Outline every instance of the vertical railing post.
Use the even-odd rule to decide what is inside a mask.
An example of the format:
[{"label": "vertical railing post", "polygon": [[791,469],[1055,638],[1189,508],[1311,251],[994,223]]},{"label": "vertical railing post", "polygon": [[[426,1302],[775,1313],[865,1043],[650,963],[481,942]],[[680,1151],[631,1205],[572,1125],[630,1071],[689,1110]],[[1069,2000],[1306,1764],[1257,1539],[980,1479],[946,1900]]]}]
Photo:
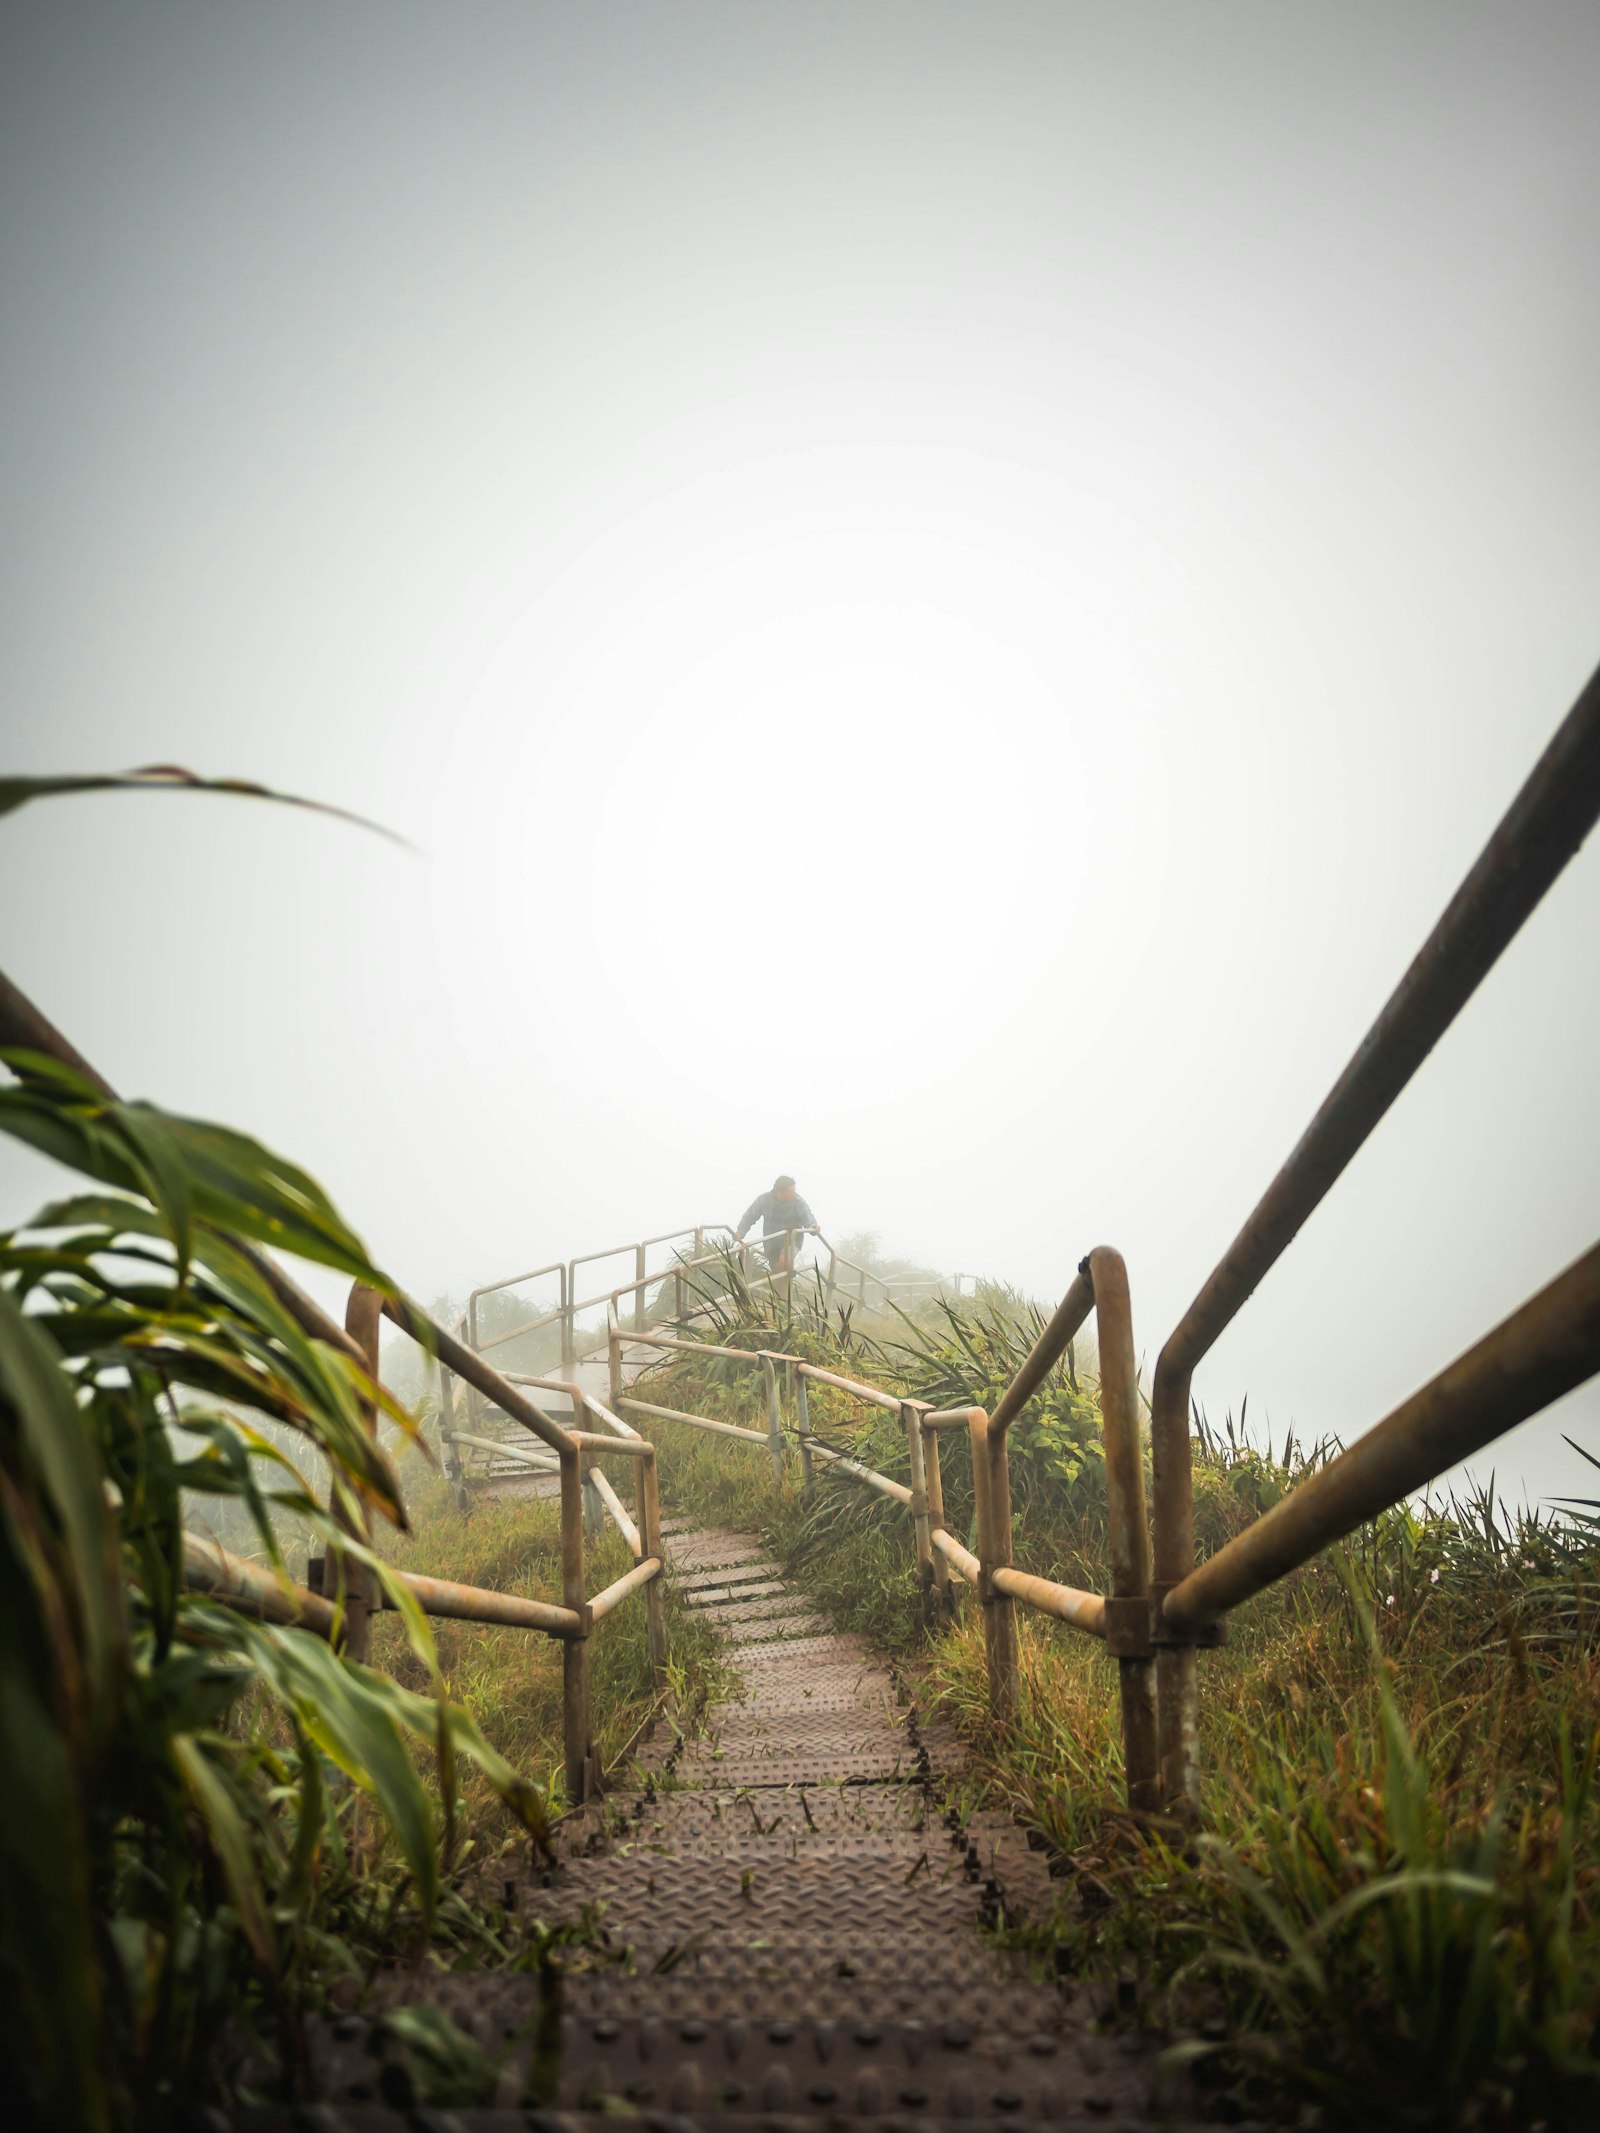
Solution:
[{"label": "vertical railing post", "polygon": [[815,1492],[814,1463],[811,1450],[807,1382],[802,1368],[796,1364],[794,1371],[797,1430],[804,1496],[812,1498]]},{"label": "vertical railing post", "polygon": [[[373,1573],[365,1564],[346,1554],[340,1558],[345,1592],[345,1610],[342,1649],[347,1657],[364,1664],[370,1653],[370,1616],[377,1598]],[[378,1292],[357,1282],[350,1291],[344,1327],[361,1351],[368,1375],[376,1383],[378,1376],[382,1299]],[[370,1540],[370,1519],[364,1507],[352,1508],[336,1492],[331,1505],[335,1522],[354,1539],[363,1542]],[[362,1424],[369,1436],[377,1437],[377,1409],[374,1399],[363,1397],[359,1405]],[[335,1586],[331,1574],[325,1582],[331,1597]]]},{"label": "vertical railing post", "polygon": [[835,1292],[837,1273],[837,1253],[834,1247],[830,1244],[827,1273],[825,1284],[824,1312],[826,1316],[831,1309]]},{"label": "vertical railing post", "polygon": [[607,1307],[608,1396],[612,1412],[617,1414],[624,1391],[623,1343],[614,1301]]},{"label": "vertical railing post", "polygon": [[469,1502],[460,1450],[455,1438],[454,1409],[451,1374],[440,1360],[436,1365],[438,1388],[441,1457],[444,1470],[457,1509],[464,1512]]},{"label": "vertical railing post", "polygon": [[992,1585],[994,1571],[1011,1563],[1011,1524],[1006,1440],[1003,1433],[991,1437],[989,1419],[982,1409],[975,1409],[969,1422],[980,1559],[979,1594],[983,1615],[991,1713],[999,1723],[1009,1723],[1015,1712],[1018,1670],[1014,1602]]},{"label": "vertical railing post", "polygon": [[1100,1391],[1110,1533],[1111,1603],[1107,1611],[1108,1640],[1118,1659],[1128,1805],[1138,1811],[1155,1811],[1162,1805],[1155,1663],[1150,1642],[1149,1596],[1151,1548],[1145,1501],[1136,1362],[1127,1271],[1120,1254],[1102,1246],[1090,1254],[1087,1263],[1094,1291],[1101,1376]]},{"label": "vertical railing post", "polygon": [[674,1264],[674,1322],[681,1325],[685,1319],[685,1292],[684,1269],[680,1258]]},{"label": "vertical railing post", "polygon": [[642,1331],[646,1323],[645,1306],[647,1263],[647,1247],[641,1243],[636,1249],[635,1260],[636,1286],[633,1322],[635,1331]]},{"label": "vertical railing post", "polygon": [[564,1604],[580,1617],[580,1634],[563,1640],[563,1720],[565,1793],[569,1806],[582,1806],[596,1789],[587,1643],[590,1621],[584,1586],[584,1522],[583,1489],[579,1448],[569,1443],[560,1449],[562,1583]]},{"label": "vertical railing post", "polygon": [[[1164,1352],[1156,1369],[1151,1418],[1154,1512],[1154,1573],[1150,1590],[1152,1626],[1166,1591],[1181,1581],[1194,1567],[1192,1456],[1189,1422],[1191,1373],[1186,1369],[1172,1370]],[[1193,1812],[1198,1806],[1198,1655],[1194,1644],[1158,1644],[1156,1660],[1161,1805]]]},{"label": "vertical railing post", "polygon": [[574,1366],[576,1358],[574,1308],[576,1295],[575,1266],[570,1266],[561,1271],[561,1289],[562,1369],[569,1372]]},{"label": "vertical railing post", "polygon": [[[930,1541],[933,1533],[946,1528],[938,1429],[929,1429],[919,1415],[918,1426],[921,1444]],[[954,1612],[955,1590],[947,1560],[937,1548],[930,1549],[934,1596],[941,1614],[948,1616]]]},{"label": "vertical railing post", "polygon": [[775,1358],[770,1353],[762,1352],[761,1362],[767,1397],[767,1435],[775,1482],[782,1483],[784,1470],[784,1452],[781,1419],[781,1406]]},{"label": "vertical railing post", "polygon": [[663,1563],[662,1572],[645,1586],[648,1648],[653,1679],[658,1687],[666,1680],[668,1653],[664,1593],[665,1557],[661,1523],[656,1455],[652,1446],[647,1457],[634,1463],[638,1468],[637,1496],[636,1500],[642,1555],[658,1557]]},{"label": "vertical railing post", "polygon": [[584,1536],[587,1543],[595,1543],[604,1532],[606,1521],[605,1506],[593,1478],[594,1455],[585,1448],[580,1461],[583,1479],[582,1491]]},{"label": "vertical railing post", "polygon": [[[467,1343],[475,1352],[479,1352],[479,1333],[478,1296],[475,1292],[469,1297],[467,1313]],[[466,1403],[469,1428],[475,1427],[480,1415],[482,1403],[475,1387],[469,1384],[466,1388]]]},{"label": "vertical railing post", "polygon": [[934,1580],[933,1558],[921,1420],[926,1404],[910,1400],[900,1402],[900,1416],[907,1443],[911,1485],[910,1513],[912,1517],[919,1592],[924,1615],[929,1611]]}]

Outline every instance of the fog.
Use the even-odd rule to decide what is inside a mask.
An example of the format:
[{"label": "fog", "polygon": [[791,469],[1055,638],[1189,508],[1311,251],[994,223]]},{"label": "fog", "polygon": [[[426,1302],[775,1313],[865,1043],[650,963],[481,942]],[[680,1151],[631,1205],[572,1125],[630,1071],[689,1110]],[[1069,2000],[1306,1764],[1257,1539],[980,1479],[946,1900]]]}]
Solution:
[{"label": "fog", "polygon": [[[1580,5],[656,5],[39,5],[6,7],[0,54],[4,767],[48,771],[176,762],[337,802],[398,830],[414,848],[255,802],[150,794],[50,802],[5,821],[0,963],[123,1090],[248,1127],[314,1169],[397,1277],[424,1296],[686,1222],[730,1220],[784,1169],[828,1230],[1054,1297],[1095,1242],[1123,1249],[1148,1362],[1313,1112],[1600,656],[1600,8]],[[1586,848],[1196,1381],[1207,1409],[1353,1436],[1595,1241],[1600,848]],[[1598,1494],[1562,1431],[1600,1451],[1600,1399],[1571,1398],[1474,1464],[1515,1489]],[[0,1153],[0,1213],[17,1220],[53,1185],[43,1164]]]}]

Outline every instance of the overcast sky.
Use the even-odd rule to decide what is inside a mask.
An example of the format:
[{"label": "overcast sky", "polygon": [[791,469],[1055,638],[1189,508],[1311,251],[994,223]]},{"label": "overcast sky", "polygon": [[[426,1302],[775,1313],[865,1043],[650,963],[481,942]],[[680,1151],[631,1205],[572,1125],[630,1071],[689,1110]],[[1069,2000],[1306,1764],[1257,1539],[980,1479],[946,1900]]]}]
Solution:
[{"label": "overcast sky", "polygon": [[[4,765],[113,770],[157,760],[265,780],[376,816],[419,849],[241,801],[141,796],[52,803],[4,823],[0,961],[122,1089],[254,1129],[320,1173],[386,1265],[423,1295],[684,1222],[733,1218],[778,1169],[793,1170],[826,1227],[1055,1296],[1096,1241],[1124,1250],[1148,1361],[1281,1161],[1600,656],[1600,5],[1546,5],[690,4],[10,3],[0,43]],[[1588,1247],[1600,1229],[1600,844],[1585,850],[1197,1381],[1205,1404],[1352,1436]],[[1600,1400],[1569,1400],[1479,1464],[1536,1491],[1600,1493],[1560,1431],[1600,1449]],[[0,1154],[0,1209],[17,1218],[48,1188],[43,1166]]]}]

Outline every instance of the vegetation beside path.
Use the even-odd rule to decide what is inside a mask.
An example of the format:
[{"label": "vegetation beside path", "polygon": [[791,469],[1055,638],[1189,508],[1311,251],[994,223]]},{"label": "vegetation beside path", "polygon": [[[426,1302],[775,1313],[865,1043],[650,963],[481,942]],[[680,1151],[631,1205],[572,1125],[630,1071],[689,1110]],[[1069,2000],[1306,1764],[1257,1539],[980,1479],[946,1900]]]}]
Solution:
[{"label": "vegetation beside path", "polygon": [[[397,1569],[534,1599],[560,1596],[560,1505],[553,1499],[519,1497],[477,1498],[466,1512],[456,1509],[448,1485],[431,1469],[420,1469],[420,1484],[407,1490],[413,1511],[413,1532],[395,1536],[385,1553]],[[445,1693],[467,1711],[510,1764],[536,1778],[552,1796],[559,1792],[562,1757],[561,1646],[542,1635],[438,1618],[431,1625]],[[670,1655],[666,1696],[659,1696],[652,1681],[643,1606],[622,1606],[597,1625],[590,1641],[591,1691],[596,1743],[607,1770],[621,1762],[660,1707],[684,1724],[725,1686],[725,1669],[716,1637],[702,1613],[689,1607],[667,1587]],[[523,1843],[519,1826],[492,1788],[469,1772],[463,1780],[463,1806],[479,1853]],[[387,1616],[374,1625],[372,1661],[406,1684],[420,1686],[426,1675],[398,1620]],[[590,1589],[600,1590],[631,1567],[632,1556],[610,1526],[585,1554]]]},{"label": "vegetation beside path", "polygon": [[[1118,2018],[1168,2028],[1227,2118],[1268,2111],[1333,2126],[1588,2127],[1600,2108],[1600,1505],[1575,1501],[1561,1516],[1508,1506],[1491,1495],[1394,1511],[1236,1614],[1226,1647],[1203,1656],[1201,1835],[1135,1822],[1123,1812],[1116,1665],[1099,1645],[1020,1610],[1021,1705],[1005,1734],[989,1719],[981,1624],[970,1596],[955,1623],[923,1627],[907,1521],[893,1504],[821,1465],[809,1504],[793,1470],[776,1485],[763,1450],[655,1422],[668,1501],[708,1521],[758,1526],[777,1557],[840,1621],[916,1662],[925,1693],[959,1723],[973,1747],[976,1789],[1038,1831],[1061,1877],[1056,1915],[1031,1937],[1063,1962],[1101,1975]],[[915,1397],[992,1405],[1039,1330],[1040,1312],[998,1289],[889,1323],[825,1314],[820,1293],[797,1281],[791,1304],[739,1290],[719,1310],[726,1344],[776,1346]],[[1025,1568],[1095,1590],[1105,1585],[1106,1516],[1093,1353],[1080,1349],[1056,1369],[1011,1436],[1015,1558]],[[1231,1419],[1195,1441],[1196,1518],[1201,1555],[1218,1548],[1328,1454],[1328,1446],[1256,1446]],[[759,1421],[760,1376],[714,1359],[678,1357],[640,1396],[729,1420]],[[906,1479],[905,1445],[894,1416],[813,1386],[810,1418],[819,1435],[879,1470]],[[971,1468],[959,1436],[946,1439],[942,1473],[951,1528],[972,1541]]]},{"label": "vegetation beside path", "polygon": [[[484,1905],[481,1863],[503,1844],[547,1841],[560,1745],[559,1652],[541,1636],[428,1622],[397,1583],[363,1666],[308,1631],[252,1619],[184,1586],[185,1527],[199,1521],[269,1571],[303,1576],[305,1546],[351,1551],[350,1529],[374,1521],[372,1561],[550,1597],[560,1589],[554,1506],[486,1503],[463,1518],[431,1478],[418,1417],[386,1394],[376,1442],[362,1418],[368,1382],[340,1350],[308,1337],[238,1240],[289,1250],[382,1289],[388,1280],[311,1177],[244,1135],[110,1098],[72,1070],[13,1051],[0,1087],[0,1127],[88,1181],[0,1238],[0,1751],[9,1791],[0,1825],[0,2044],[14,2120],[97,2133],[176,2124],[203,2101],[250,2102],[229,2071],[248,2058],[273,2069],[273,2095],[305,2093],[305,2016],[354,1991],[382,1964],[523,1964],[547,1959],[541,1924]],[[601,1745],[618,1753],[652,1707],[642,1608],[617,1610],[593,1640]],[[675,1681],[690,1699],[714,1678],[707,1626],[674,1609]],[[598,1575],[625,1567],[615,1538],[596,1548]]]}]

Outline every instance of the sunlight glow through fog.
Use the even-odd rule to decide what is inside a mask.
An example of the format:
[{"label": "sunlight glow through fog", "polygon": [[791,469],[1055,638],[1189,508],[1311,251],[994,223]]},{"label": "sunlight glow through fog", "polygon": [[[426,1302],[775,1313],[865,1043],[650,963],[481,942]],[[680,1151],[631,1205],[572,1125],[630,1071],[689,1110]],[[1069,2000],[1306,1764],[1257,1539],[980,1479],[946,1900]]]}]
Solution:
[{"label": "sunlight glow through fog", "polygon": [[[791,1117],[821,1127],[850,1113],[857,1070],[830,1075],[827,1004],[885,1023],[912,1014],[939,1042],[897,1047],[894,1075],[909,1094],[952,1079],[979,1049],[1037,1016],[1037,972],[1066,963],[1113,1008],[1135,981],[1145,936],[1161,908],[1168,764],[1138,746],[1148,677],[1117,642],[1129,566],[1169,609],[1183,597],[1182,572],[1152,544],[1119,533],[1095,498],[962,455],[904,451],[751,465],[665,498],[596,543],[520,618],[465,708],[434,823],[441,844],[472,853],[437,904],[443,939],[471,943],[475,974],[500,1001],[508,1041],[523,1035],[524,1007],[494,982],[508,951],[550,965],[552,1000],[564,992],[563,969],[597,982],[608,958],[624,959],[629,1000],[653,995],[637,1044],[649,1066],[693,1085],[706,1064],[782,1047]],[[859,960],[889,985],[894,1006],[839,994],[827,973]],[[726,1084],[731,1101],[770,1111],[773,1083],[761,1072]],[[795,1016],[808,1036],[803,1075],[793,1072]],[[823,959],[814,978],[796,962],[801,942]],[[472,923],[492,910],[521,931]]]},{"label": "sunlight glow through fog", "polygon": [[[243,9],[126,3],[11,11],[0,56],[6,566],[0,577],[7,766],[52,771],[176,761],[332,800],[399,829],[415,855],[318,818],[174,796],[61,803],[7,821],[0,961],[127,1091],[251,1127],[322,1175],[383,1260],[423,1296],[687,1221],[728,1219],[785,1168],[830,1229],[1056,1297],[1095,1241],[1124,1250],[1147,1362],[1299,1134],[1595,664],[1600,573],[1600,135],[1592,114],[1600,13],[1592,4],[1076,5],[543,5],[534,0]],[[1200,1375],[1201,1398],[1314,1436],[1363,1428],[1595,1241],[1600,850],[1586,850]],[[1503,1479],[1581,1490],[1563,1428],[1597,1442],[1594,1392],[1533,1423],[1496,1455]],[[44,1167],[0,1151],[9,1215],[50,1189]]]}]

